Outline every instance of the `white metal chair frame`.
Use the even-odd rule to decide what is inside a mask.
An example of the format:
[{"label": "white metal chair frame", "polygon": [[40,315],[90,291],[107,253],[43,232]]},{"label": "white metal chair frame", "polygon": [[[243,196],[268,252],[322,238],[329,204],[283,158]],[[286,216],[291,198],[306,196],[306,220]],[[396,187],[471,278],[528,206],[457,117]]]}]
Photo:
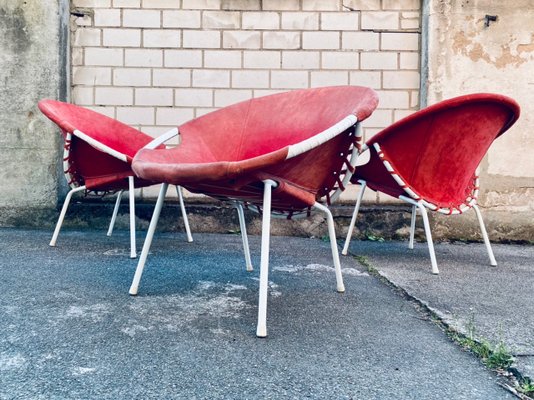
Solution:
[{"label": "white metal chair frame", "polygon": [[[127,156],[92,138],[77,129],[72,132],[66,132],[63,159],[64,174],[71,189],[68,193],[63,204],[52,238],[49,245],[53,247],[56,246],[57,239],[72,197],[75,193],[84,191],[86,194],[92,190],[87,190],[85,185],[79,186],[77,180],[72,173],[72,167],[70,159],[70,146],[72,139],[72,135],[86,142],[93,147],[124,162],[127,162]],[[135,216],[134,175],[128,177],[129,186],[128,190],[130,194],[129,199],[130,233],[130,258],[137,258],[136,245],[136,239]],[[185,227],[188,243],[193,241],[183,198],[181,187],[176,186]],[[119,207],[124,190],[120,190],[118,193],[109,227],[107,232],[107,236],[111,236],[113,231]],[[179,132],[175,127],[170,131],[163,134],[155,140],[146,145],[144,148],[154,148],[149,146],[157,147],[162,141],[174,136]]]},{"label": "white metal chair frame", "polygon": [[[340,185],[330,197],[331,201],[335,200],[349,182],[360,151],[360,145],[362,137],[362,129],[355,115],[349,115],[333,126],[299,143],[290,146],[286,160],[290,159],[313,149],[323,144],[351,128],[355,128],[351,135],[354,135],[353,147],[350,156],[350,160]],[[256,334],[259,337],[267,337],[267,332],[266,318],[267,312],[268,277],[270,239],[271,197],[272,188],[276,188],[279,184],[271,179],[263,180],[264,186],[262,217],[262,230],[258,312],[258,318]],[[163,203],[168,184],[164,183],[161,188],[132,283],[129,291],[130,295],[137,295],[140,281]],[[313,207],[318,209],[326,214],[329,235],[335,271],[337,291],[341,293],[345,291],[343,282],[335,232],[334,220],[328,207],[316,201]],[[241,203],[237,203],[237,207],[240,223],[246,261],[248,271],[252,271],[243,211]],[[335,172],[339,176],[341,172]]]},{"label": "white metal chair frame", "polygon": [[[439,274],[427,211],[427,209],[447,215],[459,215],[472,208],[475,210],[491,265],[495,266],[497,265],[482,217],[481,213],[477,205],[477,201],[479,190],[479,178],[477,172],[474,177],[473,188],[463,204],[458,207],[439,207],[423,198],[397,174],[392,163],[386,156],[381,149],[379,143],[374,143],[373,146],[387,170],[393,178],[406,193],[408,196],[399,195],[399,199],[412,205],[412,212],[410,230],[409,249],[414,249],[414,240],[416,216],[418,209],[422,217],[431,260],[432,274]],[[359,180],[360,188],[343,249],[342,254],[347,255],[350,242],[361,203],[367,184],[365,180]],[[361,149],[361,153],[369,150],[368,146],[364,144]]]}]

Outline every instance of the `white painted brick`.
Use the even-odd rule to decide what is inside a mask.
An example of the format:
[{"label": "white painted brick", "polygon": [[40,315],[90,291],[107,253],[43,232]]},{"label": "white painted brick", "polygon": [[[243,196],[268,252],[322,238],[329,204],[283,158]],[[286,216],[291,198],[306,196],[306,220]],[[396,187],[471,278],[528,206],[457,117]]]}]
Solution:
[{"label": "white painted brick", "polygon": [[420,0],[383,0],[382,2],[382,6],[385,10],[389,9],[396,10],[416,10],[420,8]]},{"label": "white painted brick", "polygon": [[162,50],[148,49],[125,49],[125,66],[152,67],[161,67],[163,62],[163,54]]},{"label": "white painted brick", "polygon": [[147,68],[116,68],[113,72],[113,82],[114,86],[151,86],[151,70]]},{"label": "white painted brick", "polygon": [[260,48],[261,42],[261,32],[243,31],[223,31],[223,47],[226,48],[258,49]]},{"label": "white painted brick", "polygon": [[182,0],[182,8],[185,9],[220,9],[221,7],[221,0]]},{"label": "white painted brick", "polygon": [[85,48],[85,65],[91,66],[123,66],[123,49],[90,48]]},{"label": "white painted brick", "polygon": [[361,29],[388,30],[395,30],[399,28],[400,16],[398,12],[387,12],[384,11],[380,12],[361,12]]},{"label": "white painted brick", "polygon": [[349,81],[349,75],[347,71],[311,71],[311,87],[344,85],[347,85]]},{"label": "white painted brick", "polygon": [[202,15],[202,29],[238,29],[240,26],[240,12],[220,11],[205,11]]},{"label": "white painted brick", "polygon": [[244,70],[238,71],[232,71],[232,88],[269,88],[269,71],[264,71],[254,70],[250,71]]},{"label": "white painted brick", "polygon": [[215,91],[214,95],[215,97],[215,107],[224,107],[230,105],[247,100],[252,98],[252,90],[245,90],[219,89]]},{"label": "white painted brick", "polygon": [[80,105],[94,105],[93,91],[93,87],[86,87],[74,86],[71,93],[73,103]]},{"label": "white painted brick", "polygon": [[74,32],[73,45],[76,46],[100,46],[101,42],[101,29],[83,28],[79,28]]},{"label": "white painted brick", "polygon": [[203,87],[224,88],[228,88],[230,85],[230,75],[229,71],[219,70],[211,70],[204,69],[200,70],[194,70],[193,73],[192,87]]},{"label": "white painted brick", "polygon": [[168,48],[173,48],[180,47],[181,43],[181,30],[161,29],[149,29],[143,31],[143,47]]},{"label": "white painted brick", "polygon": [[340,1],[330,0],[302,0],[302,10],[309,10],[330,11],[340,11]]},{"label": "white painted brick", "polygon": [[347,31],[354,30],[358,30],[359,23],[358,22],[359,16],[357,13],[347,12],[330,12],[326,13],[321,13],[321,30],[332,30],[339,31],[343,30]]},{"label": "white painted brick", "polygon": [[408,12],[402,12],[401,14],[403,19],[404,18],[412,19],[416,19],[420,18],[420,12],[418,11],[412,11]]},{"label": "white painted brick", "polygon": [[419,28],[420,24],[419,23],[419,19],[401,19],[401,29],[411,29],[415,30]]},{"label": "white painted brick", "polygon": [[377,92],[379,99],[379,104],[380,108],[385,109],[402,109],[409,108],[409,91],[387,90],[381,90]]},{"label": "white painted brick", "polygon": [[92,106],[90,106],[86,107],[100,114],[107,116],[111,118],[115,118],[115,107]]},{"label": "white painted brick", "polygon": [[220,48],[220,31],[203,31],[185,30],[183,33],[183,48]]},{"label": "white painted brick", "polygon": [[82,17],[77,17],[75,20],[75,25],[77,26],[84,27],[88,27],[93,25],[93,21],[90,15],[85,15]]},{"label": "white painted brick", "polygon": [[124,9],[123,12],[123,26],[128,27],[155,28],[159,28],[161,25],[161,12],[157,10],[146,10]]},{"label": "white painted brick", "polygon": [[404,88],[409,89],[418,89],[420,85],[420,79],[419,72],[415,71],[385,71],[383,74],[383,88],[402,89]]},{"label": "white painted brick", "polygon": [[339,32],[303,32],[303,42],[302,49],[339,49],[340,43]]},{"label": "white painted brick", "polygon": [[270,95],[286,92],[288,90],[284,89],[257,89],[253,90],[253,97],[256,98],[265,96]]},{"label": "white painted brick", "polygon": [[357,11],[358,10],[380,10],[381,8],[381,4],[380,0],[343,0],[343,5],[348,9]]},{"label": "white painted brick", "polygon": [[164,50],[165,62],[165,67],[176,67],[193,68],[202,66],[202,51],[198,50]]},{"label": "white painted brick", "polygon": [[299,0],[262,0],[262,9],[267,10],[276,11],[281,10],[285,11],[290,10],[299,10]]},{"label": "white painted brick", "polygon": [[378,89],[381,88],[381,72],[363,71],[351,71],[349,75],[350,81],[350,85],[363,86],[370,87],[374,89]]},{"label": "white painted brick", "polygon": [[143,0],[143,5],[142,3],[143,8],[165,9],[174,9],[178,7],[178,1],[176,0]]},{"label": "white painted brick", "polygon": [[419,49],[419,39],[420,35],[417,33],[381,33],[381,49],[384,50],[414,50],[414,51]]},{"label": "white painted brick", "polygon": [[280,21],[279,14],[274,12],[269,12],[264,11],[260,12],[244,12],[242,15],[242,29],[256,29],[260,30],[265,29],[279,29],[280,25]]},{"label": "white painted brick", "polygon": [[300,32],[293,32],[274,31],[270,32],[263,32],[263,48],[270,49],[295,49],[300,48]]},{"label": "white painted brick", "polygon": [[189,87],[191,83],[191,75],[190,70],[182,69],[176,69],[167,68],[163,69],[153,69],[153,86],[168,87]]},{"label": "white painted brick", "polygon": [[173,90],[169,88],[135,88],[135,105],[160,106],[173,105]]},{"label": "white painted brick", "polygon": [[261,10],[261,0],[222,0],[221,5],[221,9],[226,10],[246,11],[249,10]]},{"label": "white painted brick", "polygon": [[244,51],[243,56],[243,68],[262,69],[279,69],[281,61],[281,56],[279,51],[270,51]]},{"label": "white painted brick", "polygon": [[413,108],[417,108],[420,106],[419,101],[419,91],[411,91],[410,94],[410,107]]},{"label": "white painted brick", "polygon": [[353,70],[358,68],[359,62],[359,56],[357,52],[322,52],[321,59],[322,57],[322,69],[342,69]]},{"label": "white painted brick", "polygon": [[72,84],[77,85],[111,85],[111,68],[95,67],[72,67]]},{"label": "white painted brick", "polygon": [[200,11],[176,10],[163,10],[163,27],[168,28],[200,28],[201,24],[201,15]]},{"label": "white painted brick", "polygon": [[120,10],[118,9],[94,9],[94,22],[95,26],[117,27],[120,26],[121,21]]},{"label": "white painted brick", "polygon": [[133,89],[129,88],[102,87],[101,87],[97,87],[95,90],[95,105],[133,105]]},{"label": "white painted brick", "polygon": [[377,109],[373,112],[371,116],[365,120],[365,126],[368,127],[380,128],[384,128],[388,126],[393,122],[392,117],[392,110]]},{"label": "white painted brick", "polygon": [[141,43],[141,30],[137,29],[117,29],[111,28],[109,29],[103,29],[103,45],[111,47],[139,47]]},{"label": "white painted brick", "polygon": [[394,122],[396,122],[414,113],[417,110],[395,110],[394,113]]},{"label": "white painted brick", "polygon": [[156,125],[178,126],[194,118],[194,110],[191,108],[177,108],[174,107],[170,108],[156,108]]},{"label": "white painted brick", "polygon": [[74,47],[72,48],[71,49],[71,64],[72,66],[76,66],[83,65],[84,63],[84,49],[75,47]]},{"label": "white painted brick", "polygon": [[315,51],[284,51],[282,54],[282,68],[287,69],[318,69],[320,62],[320,53]]},{"label": "white painted brick", "polygon": [[204,67],[209,68],[241,68],[241,51],[233,50],[206,50],[204,53]]},{"label": "white painted brick", "polygon": [[183,89],[175,89],[175,105],[178,106],[206,107],[213,107],[213,90],[209,89],[199,89],[185,88]]},{"label": "white painted brick", "polygon": [[342,32],[342,49],[357,50],[379,50],[379,33],[371,32]]},{"label": "white painted brick", "polygon": [[419,54],[416,52],[401,52],[400,55],[400,68],[403,69],[411,69],[418,70],[419,68]]},{"label": "white painted brick", "polygon": [[117,113],[116,119],[126,124],[131,125],[150,125],[154,124],[154,108],[150,107],[117,107]]},{"label": "white painted brick", "polygon": [[307,88],[309,83],[308,78],[308,72],[304,71],[271,71],[271,87],[274,88],[294,89],[303,88]]},{"label": "white painted brick", "polygon": [[141,0],[113,0],[113,7],[116,8],[139,8],[141,4]]},{"label": "white painted brick", "polygon": [[195,108],[195,117],[197,118],[217,110],[217,108]]},{"label": "white painted brick", "polygon": [[362,52],[360,59],[361,70],[365,70],[369,69],[374,70],[386,70],[397,69],[398,67],[397,63],[398,55],[397,53],[387,52]]},{"label": "white painted brick", "polygon": [[93,8],[102,7],[110,7],[111,5],[111,0],[73,0],[73,6],[76,7],[95,7]]},{"label": "white painted brick", "polygon": [[319,30],[319,13],[315,12],[283,12],[282,15],[282,29],[293,30]]}]

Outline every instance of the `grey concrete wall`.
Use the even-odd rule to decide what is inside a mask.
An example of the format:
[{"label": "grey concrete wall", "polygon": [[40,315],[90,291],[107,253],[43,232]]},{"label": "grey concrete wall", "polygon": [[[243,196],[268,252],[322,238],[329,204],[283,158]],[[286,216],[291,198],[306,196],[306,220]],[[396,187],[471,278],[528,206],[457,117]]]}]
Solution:
[{"label": "grey concrete wall", "polygon": [[0,0],[0,203],[0,225],[10,225],[20,217],[33,213],[38,209],[55,208],[58,198],[58,166],[60,147],[57,129],[42,116],[37,107],[37,102],[43,98],[66,98],[65,69],[67,47],[66,43],[65,12],[69,1],[55,0]]}]

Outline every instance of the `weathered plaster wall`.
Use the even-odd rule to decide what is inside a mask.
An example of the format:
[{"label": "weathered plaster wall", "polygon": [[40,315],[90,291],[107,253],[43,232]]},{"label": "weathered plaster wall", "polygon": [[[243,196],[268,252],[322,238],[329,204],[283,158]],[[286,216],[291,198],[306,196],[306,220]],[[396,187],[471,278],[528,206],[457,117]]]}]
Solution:
[{"label": "weathered plaster wall", "polygon": [[62,3],[69,4],[60,0],[33,1],[29,0],[0,0],[0,166],[0,224],[8,225],[19,215],[36,208],[51,208],[56,206],[57,200],[59,145],[57,132],[52,125],[42,117],[37,107],[38,100],[45,97],[65,98],[65,85],[60,76],[65,76],[63,54],[61,28]]},{"label": "weathered plaster wall", "polygon": [[[493,238],[502,238],[534,240],[534,5],[534,0],[501,1],[497,0],[425,0],[423,20],[427,34],[426,57],[427,67],[426,74],[427,80],[422,101],[431,104],[450,97],[473,92],[494,92],[507,95],[518,101],[522,108],[521,118],[506,134],[495,142],[480,167],[481,189],[480,204],[492,222]],[[459,221],[454,218],[441,225],[449,233]],[[486,15],[497,16],[497,20],[486,25]]]}]

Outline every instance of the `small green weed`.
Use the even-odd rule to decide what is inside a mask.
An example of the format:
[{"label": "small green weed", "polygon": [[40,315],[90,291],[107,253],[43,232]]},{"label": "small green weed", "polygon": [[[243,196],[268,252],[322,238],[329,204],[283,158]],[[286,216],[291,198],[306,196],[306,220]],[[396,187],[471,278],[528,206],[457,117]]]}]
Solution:
[{"label": "small green weed", "polygon": [[522,379],[522,380],[519,384],[519,389],[520,387],[521,392],[527,395],[532,396],[534,395],[534,383],[530,378],[526,377]]},{"label": "small green weed", "polygon": [[366,236],[367,240],[371,241],[384,242],[385,240],[384,238],[376,235],[370,234],[366,234]]}]

